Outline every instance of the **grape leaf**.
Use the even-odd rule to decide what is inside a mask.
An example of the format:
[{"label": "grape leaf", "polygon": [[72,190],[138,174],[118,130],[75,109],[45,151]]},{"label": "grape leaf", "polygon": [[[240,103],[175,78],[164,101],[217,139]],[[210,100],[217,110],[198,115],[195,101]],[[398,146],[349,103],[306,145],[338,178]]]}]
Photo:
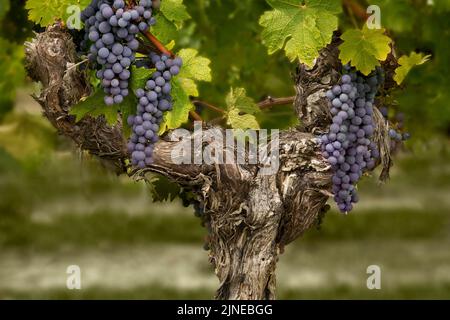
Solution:
[{"label": "grape leaf", "polygon": [[175,42],[176,41],[172,40],[170,42],[166,44],[166,49],[171,51],[172,50],[173,50],[175,46]]},{"label": "grape leaf", "polygon": [[154,202],[164,202],[169,201],[171,202],[177,197],[181,194],[182,190],[179,185],[171,181],[163,176],[152,176],[151,178],[146,180],[146,181]]},{"label": "grape leaf", "polygon": [[246,114],[240,114],[240,113],[237,109],[230,110],[227,115],[228,119],[227,123],[234,129],[258,129],[260,128],[259,124],[254,115]]},{"label": "grape leaf", "polygon": [[194,49],[181,49],[177,55],[183,60],[183,66],[181,69],[179,77],[182,78],[187,78],[196,80],[209,82],[212,80],[210,67],[209,66],[211,61],[204,57],[198,56],[198,51]]},{"label": "grape leaf", "polygon": [[212,77],[211,78],[210,60],[204,57],[198,56],[198,52],[193,49],[181,49],[177,55],[184,61],[179,75],[172,80],[172,95],[174,103],[172,111],[165,113],[164,120],[160,127],[160,134],[164,133],[167,130],[179,128],[183,123],[188,122],[189,112],[195,109],[189,98],[191,96],[197,97],[199,94],[196,81],[211,81]]},{"label": "grape leaf", "polygon": [[122,116],[123,129],[123,133],[125,137],[129,137],[131,134],[131,127],[128,125],[127,120],[130,115],[135,115],[136,113],[137,103],[137,99],[135,95],[131,92],[130,92],[128,96],[124,98],[124,100],[118,107]]},{"label": "grape leaf", "polygon": [[399,86],[403,81],[412,68],[415,66],[421,65],[428,61],[431,56],[432,55],[425,55],[421,53],[412,52],[409,56],[405,55],[401,57],[398,61],[399,66],[395,71],[394,79]]},{"label": "grape leaf", "polygon": [[346,31],[341,37],[344,42],[339,46],[340,52],[339,57],[343,65],[349,63],[364,74],[367,75],[376,68],[375,67],[380,65],[379,61],[384,61],[391,50],[390,46],[391,40],[388,36],[384,35],[385,29],[369,29],[365,24],[362,30],[352,29]]},{"label": "grape leaf", "polygon": [[151,76],[156,70],[157,69],[150,69],[142,67],[139,68],[132,64],[131,71],[130,89],[134,91],[140,88],[144,88],[146,84],[146,83]]},{"label": "grape leaf", "polygon": [[76,5],[80,7],[80,10],[82,10],[92,1],[88,0],[28,0],[26,4],[25,8],[29,10],[29,19],[34,22],[43,26],[48,26],[54,23],[58,19],[64,19],[67,15],[67,9],[69,6]]},{"label": "grape leaf", "polygon": [[268,4],[275,10],[265,12],[261,17],[259,22],[264,28],[261,35],[264,43],[268,48],[269,55],[279,50],[284,49],[288,58],[292,61],[298,58],[300,62],[310,66],[314,65],[314,60],[318,57],[319,51],[331,42],[333,33],[338,28],[338,19],[336,15],[341,12],[341,5],[339,1],[307,0],[303,1],[297,0],[267,0]]},{"label": "grape leaf", "polygon": [[83,99],[77,104],[70,109],[70,114],[76,116],[76,120],[77,122],[87,116],[90,116],[95,118],[103,115],[109,125],[116,125],[118,118],[118,111],[122,111],[123,114],[128,113],[128,115],[133,113],[136,108],[136,102],[133,95],[130,95],[124,99],[124,101],[119,105],[107,106],[104,101],[104,94],[103,90],[97,90],[94,94],[88,97]]},{"label": "grape leaf", "polygon": [[157,21],[157,23],[151,27],[151,31],[152,33],[161,43],[166,44],[177,37],[177,27],[162,14],[158,13],[155,17]]},{"label": "grape leaf", "polygon": [[185,5],[183,4],[183,0],[162,0],[160,10],[169,21],[174,22],[177,28],[181,28],[182,22],[191,18],[191,17],[187,11]]},{"label": "grape leaf", "polygon": [[189,96],[198,97],[199,95],[199,91],[197,85],[194,80],[187,78],[180,78],[178,79],[181,85],[181,86]]},{"label": "grape leaf", "polygon": [[226,98],[226,102],[228,111],[227,114],[228,119],[227,122],[233,129],[259,129],[259,125],[254,115],[260,112],[260,110],[254,101],[254,100],[246,96],[246,90],[243,88],[238,88],[234,89],[232,88]]}]

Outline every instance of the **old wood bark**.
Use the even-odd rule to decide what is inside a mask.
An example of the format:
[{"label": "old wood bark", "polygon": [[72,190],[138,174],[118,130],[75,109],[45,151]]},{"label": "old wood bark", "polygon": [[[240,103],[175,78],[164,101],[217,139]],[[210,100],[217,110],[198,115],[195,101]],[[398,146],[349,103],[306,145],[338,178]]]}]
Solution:
[{"label": "old wood bark", "polygon": [[[336,45],[325,48],[312,71],[300,66],[294,79],[297,93],[294,109],[301,121],[301,127],[280,132],[280,167],[277,173],[264,176],[257,165],[177,165],[171,161],[171,152],[175,143],[164,138],[156,144],[154,165],[135,174],[144,177],[147,170],[161,174],[194,192],[204,209],[209,231],[209,256],[221,284],[216,295],[216,299],[274,299],[276,282],[275,272],[277,260],[285,245],[290,243],[315,224],[319,216],[327,210],[326,202],[330,194],[331,176],[330,167],[322,157],[320,145],[314,135],[325,131],[330,119],[323,92],[339,79]],[[78,123],[69,113],[70,108],[82,98],[90,94],[91,90],[85,74],[72,66],[78,62],[73,42],[69,34],[59,26],[55,26],[40,34],[32,41],[26,44],[27,73],[35,81],[42,82],[42,92],[36,99],[42,106],[44,115],[61,134],[73,140],[78,147],[98,157],[118,173],[125,173],[126,145],[120,121],[115,127],[108,126],[103,118],[85,118]]]}]

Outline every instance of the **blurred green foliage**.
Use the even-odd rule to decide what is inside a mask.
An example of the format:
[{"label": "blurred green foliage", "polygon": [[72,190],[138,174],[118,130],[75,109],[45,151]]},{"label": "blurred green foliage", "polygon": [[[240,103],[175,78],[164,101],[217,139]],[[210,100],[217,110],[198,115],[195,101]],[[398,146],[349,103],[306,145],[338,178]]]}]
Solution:
[{"label": "blurred green foliage", "polygon": [[23,64],[24,52],[23,42],[31,33],[32,24],[28,21],[26,11],[24,7],[25,0],[0,0],[0,122],[6,113],[12,110],[14,103],[16,92],[16,88],[24,84],[25,73]]},{"label": "blurred green foliage", "polygon": [[23,46],[14,43],[0,37],[0,121],[7,112],[11,111],[13,106],[17,87],[23,84],[25,74],[23,64],[24,52]]},{"label": "blurred green foliage", "polygon": [[407,117],[406,123],[410,126],[415,135],[426,140],[431,131],[438,130],[448,135],[450,128],[450,93],[448,89],[450,85],[450,61],[449,57],[450,49],[450,21],[448,17],[450,10],[450,4],[446,1],[433,1],[434,5],[428,5],[429,1],[421,0],[377,0],[370,3],[380,5],[382,24],[391,32],[396,44],[398,54],[407,54],[412,51],[419,51],[432,55],[432,61],[418,68],[413,69],[406,79],[404,89],[396,92],[395,97],[399,103],[399,107]]}]

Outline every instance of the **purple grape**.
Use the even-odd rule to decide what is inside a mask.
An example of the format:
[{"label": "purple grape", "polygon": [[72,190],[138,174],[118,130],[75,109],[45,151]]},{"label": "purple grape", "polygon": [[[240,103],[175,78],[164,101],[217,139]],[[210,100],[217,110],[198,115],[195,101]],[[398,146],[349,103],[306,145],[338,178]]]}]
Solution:
[{"label": "purple grape", "polygon": [[332,100],[332,105],[337,108],[338,108],[342,106],[342,102],[337,98],[336,98]]},{"label": "purple grape", "polygon": [[352,80],[350,76],[348,75],[343,75],[341,81],[344,84],[349,84]]},{"label": "purple grape", "polygon": [[170,68],[170,73],[173,75],[178,75],[180,71],[179,66],[175,65],[171,67]]},{"label": "purple grape", "polygon": [[347,102],[349,99],[347,94],[343,93],[339,96],[339,100],[342,102]]},{"label": "purple grape", "polygon": [[105,104],[109,106],[113,105],[114,103],[113,97],[109,96],[105,96],[104,99]]},{"label": "purple grape", "polygon": [[101,48],[98,52],[98,56],[105,59],[109,56],[109,50],[106,48],[105,47]]}]

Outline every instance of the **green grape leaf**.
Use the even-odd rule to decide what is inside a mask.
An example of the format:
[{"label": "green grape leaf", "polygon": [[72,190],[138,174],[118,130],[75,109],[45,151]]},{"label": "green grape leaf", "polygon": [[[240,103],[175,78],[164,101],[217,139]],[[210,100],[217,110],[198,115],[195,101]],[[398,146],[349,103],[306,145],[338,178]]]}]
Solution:
[{"label": "green grape leaf", "polygon": [[309,0],[299,1],[301,0],[267,0],[268,4],[275,10],[265,12],[261,17],[259,21],[260,25],[264,27],[261,35],[264,43],[268,48],[269,55],[284,48],[287,57],[292,61],[296,59],[309,66],[313,66],[315,59],[319,56],[319,51],[331,42],[333,33],[338,28],[338,20],[337,16],[341,11],[341,5],[339,1]]},{"label": "green grape leaf", "polygon": [[185,5],[183,4],[183,0],[162,0],[161,3],[160,11],[167,19],[175,24],[179,28],[181,27],[182,23],[186,20],[190,19],[191,17],[187,11]]},{"label": "green grape leaf", "polygon": [[179,77],[182,78],[187,78],[200,81],[204,81],[208,82],[212,81],[210,65],[210,60],[204,57],[198,56],[198,51],[194,49],[181,49],[177,55],[179,57],[183,60],[183,66],[181,69]]},{"label": "green grape leaf", "polygon": [[163,14],[159,13],[155,16],[157,23],[151,27],[151,31],[152,33],[161,43],[166,44],[168,43],[177,37],[177,28],[174,23],[168,20]]},{"label": "green grape leaf", "polygon": [[233,89],[232,87],[229,93],[226,98],[227,110],[227,123],[234,129],[259,129],[260,127],[254,115],[260,112],[260,110],[252,98],[247,97],[245,88],[239,88]]},{"label": "green grape leaf", "polygon": [[177,56],[183,60],[183,65],[179,75],[172,80],[173,110],[165,114],[164,121],[160,127],[160,134],[164,133],[165,131],[178,128],[184,123],[188,121],[189,112],[195,109],[189,98],[190,96],[197,97],[199,93],[197,86],[196,81],[211,81],[212,77],[211,78],[210,60],[201,56],[198,56],[198,52],[193,49],[183,49],[178,52]]},{"label": "green grape leaf", "polygon": [[2,19],[10,9],[10,4],[9,0],[0,0],[0,19]]},{"label": "green grape leaf", "polygon": [[88,97],[83,99],[77,104],[70,109],[70,114],[76,116],[76,120],[77,122],[87,116],[97,117],[103,115],[109,125],[116,125],[118,118],[118,111],[120,107],[116,105],[111,106],[107,106],[104,102],[104,94],[103,90],[97,90],[94,94]]},{"label": "green grape leaf", "polygon": [[79,6],[80,10],[82,10],[92,1],[88,0],[27,0],[25,7],[29,12],[29,20],[41,25],[42,26],[48,26],[52,24],[59,19],[65,20],[69,14],[67,11],[68,7],[75,5],[75,6]]},{"label": "green grape leaf", "polygon": [[187,78],[180,78],[178,79],[180,83],[182,88],[183,88],[187,95],[195,97],[198,97],[199,95],[199,91],[196,83],[194,80]]},{"label": "green grape leaf", "polygon": [[229,111],[227,115],[228,119],[227,123],[234,129],[259,129],[260,127],[258,122],[255,116],[253,115],[247,114],[243,114],[241,115],[239,111],[236,109],[232,109],[234,110]]},{"label": "green grape leaf", "polygon": [[168,201],[172,202],[174,199],[180,195],[182,191],[178,184],[175,183],[163,176],[152,176],[151,178],[146,180],[146,181],[154,202],[164,202]]},{"label": "green grape leaf", "polygon": [[339,46],[340,52],[339,57],[343,65],[349,63],[365,75],[367,75],[376,68],[375,67],[380,65],[380,61],[384,61],[391,50],[390,45],[392,40],[384,34],[385,30],[383,29],[369,29],[365,24],[362,30],[352,29],[346,31],[341,37],[344,42]]},{"label": "green grape leaf", "polygon": [[123,133],[125,137],[129,137],[131,134],[131,127],[128,125],[127,120],[130,115],[135,115],[136,113],[137,103],[137,99],[135,95],[131,92],[130,92],[128,96],[124,98],[124,100],[118,107],[122,116],[123,129]]},{"label": "green grape leaf", "polygon": [[173,50],[175,46],[175,44],[176,44],[174,40],[171,40],[170,42],[166,44],[166,49],[169,50]]},{"label": "green grape leaf", "polygon": [[132,65],[131,70],[130,90],[134,91],[140,88],[145,88],[146,83],[149,79],[152,74],[157,70],[155,68],[151,69],[145,68],[143,67],[139,68],[134,65]]},{"label": "green grape leaf", "polygon": [[411,52],[410,56],[405,55],[401,57],[398,61],[399,66],[395,71],[394,79],[399,86],[403,81],[412,68],[415,66],[421,65],[425,63],[430,59],[431,55],[425,55],[422,53]]},{"label": "green grape leaf", "polygon": [[53,24],[55,20],[62,17],[61,6],[61,0],[28,0],[26,4],[25,8],[29,10],[29,20],[34,22],[43,26],[47,26]]}]

